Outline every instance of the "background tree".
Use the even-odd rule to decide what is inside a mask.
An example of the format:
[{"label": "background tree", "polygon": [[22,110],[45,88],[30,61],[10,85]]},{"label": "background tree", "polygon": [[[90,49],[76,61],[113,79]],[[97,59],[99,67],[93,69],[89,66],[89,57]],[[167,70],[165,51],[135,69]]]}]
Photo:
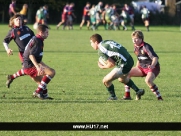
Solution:
[{"label": "background tree", "polygon": [[[75,13],[77,17],[75,20],[75,23],[80,23],[80,22],[82,18],[83,8],[88,1],[92,4],[97,4],[97,3],[102,0],[97,0],[92,1],[88,0],[87,1],[83,0],[17,0],[16,5],[16,11],[20,11],[24,3],[28,4],[28,22],[30,23],[34,23],[35,19],[35,16],[36,12],[39,8],[41,6],[46,5],[44,4],[48,5],[49,9],[48,10],[50,15],[49,22],[50,23],[55,23],[55,24],[59,22],[61,18],[61,14],[64,6],[67,2],[74,2],[75,4]],[[0,0],[0,13],[3,12],[4,12],[4,22],[7,23],[9,19],[8,11],[9,5],[11,2],[11,0]],[[105,5],[106,3],[111,4],[116,4],[120,7],[119,8],[123,7],[124,3],[130,4],[132,0],[111,0],[113,1],[107,0],[103,0],[102,1]],[[1,13],[0,16],[0,20],[2,21],[1,17]]]}]

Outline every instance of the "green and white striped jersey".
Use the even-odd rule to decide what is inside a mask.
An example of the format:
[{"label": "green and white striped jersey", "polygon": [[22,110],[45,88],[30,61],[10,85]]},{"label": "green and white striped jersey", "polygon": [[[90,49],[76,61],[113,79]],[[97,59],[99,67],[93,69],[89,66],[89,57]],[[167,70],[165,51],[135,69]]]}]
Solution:
[{"label": "green and white striped jersey", "polygon": [[106,60],[110,57],[111,58],[115,61],[115,65],[118,67],[124,67],[125,64],[126,66],[129,62],[128,60],[132,59],[131,55],[128,52],[126,48],[125,48],[120,44],[112,40],[104,40],[106,41],[101,41],[103,42],[99,43],[99,48],[98,52],[99,58],[100,56]]}]

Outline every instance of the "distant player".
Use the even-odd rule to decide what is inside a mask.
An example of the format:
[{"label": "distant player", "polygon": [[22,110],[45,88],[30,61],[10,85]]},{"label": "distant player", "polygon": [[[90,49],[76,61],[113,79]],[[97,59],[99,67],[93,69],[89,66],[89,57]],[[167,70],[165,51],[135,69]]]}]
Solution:
[{"label": "distant player", "polygon": [[96,20],[96,16],[95,5],[93,4],[89,12],[90,16],[91,26],[92,30],[95,30]]},{"label": "distant player", "polygon": [[134,11],[132,7],[127,4],[124,4],[124,6],[123,10],[124,10],[129,14],[130,20],[130,24],[132,28],[132,30],[135,30],[134,23]]},{"label": "distant player", "polygon": [[101,35],[97,34],[95,34],[90,37],[90,42],[93,49],[98,50],[98,55],[102,57],[106,61],[106,65],[102,65],[99,61],[98,64],[99,68],[104,69],[112,68],[112,67],[116,66],[114,69],[103,78],[103,83],[110,94],[110,98],[109,96],[108,100],[117,100],[117,98],[115,92],[114,86],[112,82],[117,79],[121,82],[127,85],[133,89],[136,93],[136,96],[137,100],[141,99],[141,97],[144,93],[144,90],[137,87],[132,80],[128,78],[128,76],[129,72],[134,64],[133,58],[131,56],[124,47],[120,44],[112,40],[104,40],[103,42]]},{"label": "distant player", "polygon": [[126,25],[131,23],[131,20],[129,15],[128,12],[123,9],[122,10],[122,11],[120,15],[120,19],[121,17],[120,21],[123,28],[123,30],[127,31],[125,30],[127,30],[127,26]]},{"label": "distant player", "polygon": [[[22,16],[19,14],[17,14],[10,18],[9,25],[11,28],[8,33],[4,39],[3,44],[6,51],[8,55],[8,56],[13,55],[13,50],[8,46],[11,41],[14,40],[15,43],[17,44],[19,52],[19,57],[21,62],[23,62],[23,54],[26,46],[30,40],[34,35],[34,33],[29,27],[25,26],[23,20],[22,21]],[[23,69],[21,69],[15,73],[11,75],[8,75],[7,78],[6,86],[9,88],[11,83],[12,83],[14,79],[18,77],[23,76],[25,75]]]},{"label": "distant player", "polygon": [[81,30],[85,22],[87,23],[87,28],[89,31],[90,23],[90,8],[91,4],[88,2],[87,2],[83,10],[83,14],[82,19],[80,26],[80,28]]},{"label": "distant player", "polygon": [[69,3],[66,3],[66,4],[63,9],[62,15],[61,16],[61,20],[56,27],[57,27],[57,31],[61,25],[64,24],[63,30],[64,28],[65,30],[65,24],[67,20],[67,18],[69,7]]},{"label": "distant player", "polygon": [[96,15],[96,28],[97,30],[101,22],[103,22],[103,18],[104,19],[102,15],[103,13],[103,2],[101,1],[100,0],[96,6],[95,5]]},{"label": "distant player", "polygon": [[74,3],[70,3],[68,10],[67,21],[65,25],[64,23],[65,27],[67,25],[69,30],[73,30],[73,18],[77,18],[76,17],[74,13],[74,8],[75,4]]},{"label": "distant player", "polygon": [[9,6],[9,12],[8,10],[10,18],[14,16],[16,13],[15,9],[16,7],[16,0],[12,0],[11,4]]},{"label": "distant player", "polygon": [[55,74],[55,70],[46,65],[42,60],[43,56],[43,51],[44,45],[43,41],[48,37],[49,33],[48,28],[47,26],[42,24],[43,25],[39,25],[37,29],[38,31],[37,35],[32,38],[26,47],[23,57],[23,66],[25,74],[26,74],[33,78],[34,80],[38,85],[38,87],[37,88],[33,94],[34,97],[37,97],[41,99],[53,99],[49,97],[48,98],[48,93],[47,86],[48,84],[54,76]]},{"label": "distant player", "polygon": [[[134,52],[137,57],[138,60],[136,66],[132,68],[128,76],[129,77],[145,77],[145,81],[148,86],[153,93],[154,93],[158,100],[163,100],[156,84],[154,83],[153,82],[160,72],[160,65],[158,61],[158,56],[153,49],[153,47],[149,44],[145,42],[144,41],[144,36],[142,32],[140,31],[134,31],[131,36],[134,46]],[[125,97],[124,95],[123,99],[130,99],[130,90],[128,86],[126,84],[125,89]]]},{"label": "distant player", "polygon": [[147,6],[143,6],[141,10],[142,15],[141,16],[142,19],[145,26],[148,32],[149,30],[149,15],[150,11],[145,7]]}]

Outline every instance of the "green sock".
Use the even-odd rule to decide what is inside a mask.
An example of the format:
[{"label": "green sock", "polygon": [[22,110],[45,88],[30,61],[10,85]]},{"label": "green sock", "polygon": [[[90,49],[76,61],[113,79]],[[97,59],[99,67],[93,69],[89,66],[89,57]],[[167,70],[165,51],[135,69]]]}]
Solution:
[{"label": "green sock", "polygon": [[109,24],[106,24],[106,30],[110,29],[109,28]]},{"label": "green sock", "polygon": [[99,25],[99,24],[100,23],[96,24],[95,28],[96,27],[97,30]]},{"label": "green sock", "polygon": [[136,92],[140,91],[139,90],[139,89],[134,83],[131,79],[130,79],[128,83],[126,85],[130,87]]},{"label": "green sock", "polygon": [[104,27],[106,31],[106,24],[104,24]]},{"label": "green sock", "polygon": [[109,87],[107,87],[108,92],[110,93],[111,97],[116,97],[114,89],[114,85],[113,84]]}]

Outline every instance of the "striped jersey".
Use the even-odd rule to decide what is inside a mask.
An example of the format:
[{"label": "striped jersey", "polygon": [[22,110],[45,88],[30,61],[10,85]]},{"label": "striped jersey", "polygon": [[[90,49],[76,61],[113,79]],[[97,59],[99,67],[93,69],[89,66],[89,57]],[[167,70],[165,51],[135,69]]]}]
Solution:
[{"label": "striped jersey", "polygon": [[108,60],[109,57],[113,59],[115,63],[116,66],[118,67],[122,67],[126,64],[130,62],[127,61],[131,58],[132,58],[130,54],[128,52],[126,48],[125,48],[120,44],[112,40],[104,40],[106,41],[101,41],[103,42],[99,43],[99,48],[98,52],[99,58],[100,56],[106,60]]}]

